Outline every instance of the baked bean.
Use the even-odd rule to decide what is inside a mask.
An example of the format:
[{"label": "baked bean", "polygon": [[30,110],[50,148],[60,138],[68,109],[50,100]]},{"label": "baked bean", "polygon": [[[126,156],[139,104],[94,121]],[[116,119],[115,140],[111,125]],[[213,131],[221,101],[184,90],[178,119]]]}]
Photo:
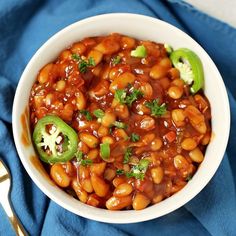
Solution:
[{"label": "baked bean", "polygon": [[87,57],[89,58],[93,58],[95,63],[95,66],[101,62],[103,55],[100,51],[94,50],[92,50],[89,52]]},{"label": "baked bean", "polygon": [[109,88],[112,93],[116,93],[114,92],[118,89],[122,89],[126,88],[129,84],[133,84],[136,78],[135,75],[129,72],[126,72],[122,74],[112,81]]},{"label": "baked bean", "polygon": [[169,78],[174,79],[180,78],[180,73],[178,69],[176,68],[170,68],[172,69],[168,70],[168,74]]},{"label": "baked bean", "polygon": [[132,38],[124,36],[124,37],[121,38],[121,45],[122,49],[131,49],[135,47],[135,40]]},{"label": "baked bean", "polygon": [[101,137],[107,136],[109,133],[109,128],[105,126],[103,126],[101,125],[98,130],[98,136]]},{"label": "baked bean", "polygon": [[122,176],[118,176],[120,177],[117,177],[113,179],[113,183],[114,187],[118,187],[118,186],[126,181],[124,177]]},{"label": "baked bean", "polygon": [[87,201],[87,204],[92,206],[97,207],[98,206],[100,202],[99,203],[98,196],[95,194],[90,194]]},{"label": "baked bean", "polygon": [[171,83],[172,86],[176,86],[180,88],[181,90],[184,86],[184,81],[183,80],[178,78],[179,79],[174,79]]},{"label": "baked bean", "polygon": [[163,198],[163,194],[162,196],[161,194],[156,196],[152,199],[152,203],[156,204],[157,203],[163,200],[164,196]]},{"label": "baked bean", "polygon": [[72,45],[71,49],[72,53],[76,54],[81,55],[86,51],[86,46],[82,43],[76,43]]},{"label": "baked bean", "polygon": [[61,61],[62,60],[70,60],[71,58],[72,53],[71,52],[70,50],[66,50],[62,51],[62,52],[59,57]]},{"label": "baked bean", "polygon": [[161,60],[158,64],[158,65],[163,67],[167,69],[170,69],[172,67],[172,63],[170,59],[167,57],[166,57],[162,59]]},{"label": "baked bean", "polygon": [[104,143],[109,143],[110,145],[114,143],[116,141],[112,138],[114,137],[108,136],[104,136],[103,138],[102,136],[101,142]]},{"label": "baked bean", "polygon": [[95,159],[98,157],[99,153],[98,149],[93,149],[89,151],[87,155],[88,159],[94,160]]},{"label": "baked bean", "polygon": [[86,191],[82,189],[82,188],[76,179],[72,181],[72,187],[80,201],[84,203],[86,203],[88,198],[88,195]]},{"label": "baked bean", "polygon": [[151,143],[151,150],[153,151],[157,151],[158,150],[162,147],[163,143],[161,139],[159,138],[155,138]]},{"label": "baked bean", "polygon": [[191,105],[190,105],[185,108],[185,113],[186,115],[189,119],[192,126],[200,133],[205,134],[207,130],[207,129],[204,116],[201,113],[197,108]]},{"label": "baked bean", "polygon": [[38,78],[37,78],[40,84],[43,84],[48,82],[50,78],[50,73],[51,75],[52,71],[54,65],[51,63],[48,64],[42,68],[40,72],[39,73]]},{"label": "baked bean", "polygon": [[140,87],[140,91],[143,93],[143,97],[147,99],[150,99],[152,97],[153,93],[153,89],[151,85],[149,84],[151,83],[143,82]]},{"label": "baked bean", "polygon": [[183,89],[182,89],[179,87],[175,86],[171,86],[168,90],[168,94],[171,98],[176,99],[178,99],[182,97],[183,93]]},{"label": "baked bean", "polygon": [[96,148],[99,142],[98,138],[97,138],[94,136],[88,133],[82,132],[79,136],[82,142],[83,142],[90,148]]},{"label": "baked bean", "polygon": [[148,116],[144,116],[144,117],[140,122],[140,128],[144,130],[149,131],[155,128],[155,121],[152,117]]},{"label": "baked bean", "polygon": [[201,141],[202,146],[203,145],[207,145],[210,141],[211,137],[211,134],[207,132],[204,136],[202,140]]},{"label": "baked bean", "polygon": [[120,197],[113,196],[106,201],[106,205],[107,209],[112,210],[120,210],[126,207],[127,207],[132,204],[132,198],[133,197],[129,196]]},{"label": "baked bean", "polygon": [[86,100],[84,94],[80,91],[79,90],[76,94],[76,105],[78,110],[82,110],[85,109],[86,105]]},{"label": "baked bean", "polygon": [[90,175],[89,168],[85,166],[81,165],[79,167],[79,179],[81,180],[89,178]]},{"label": "baked bean", "polygon": [[92,174],[93,173],[99,176],[101,176],[103,174],[106,167],[106,163],[104,162],[100,162],[102,163],[94,163],[90,166],[90,170]]},{"label": "baked bean", "polygon": [[187,138],[183,140],[181,144],[181,147],[185,150],[190,151],[196,148],[197,146],[197,142],[192,138]]},{"label": "baked bean", "polygon": [[95,49],[103,53],[104,54],[112,54],[116,52],[120,49],[120,46],[118,42],[117,42],[112,38],[105,38],[102,42],[95,47]]},{"label": "baked bean", "polygon": [[162,181],[164,176],[164,172],[162,168],[160,167],[154,167],[156,168],[152,168],[151,171],[152,178],[155,184],[160,184]]},{"label": "baked bean", "polygon": [[101,124],[106,127],[110,127],[116,120],[116,117],[114,113],[110,112],[105,112],[105,113],[101,120]]},{"label": "baked bean", "polygon": [[167,69],[164,67],[160,65],[156,65],[152,67],[150,73],[151,74],[149,74],[152,79],[159,79],[165,76],[166,76],[167,72]]},{"label": "baked bean", "polygon": [[84,179],[81,184],[83,189],[87,192],[90,193],[94,192],[93,191],[93,187],[90,179]]},{"label": "baked bean", "polygon": [[95,174],[92,174],[91,176],[91,180],[92,186],[96,194],[100,197],[105,197],[107,194],[109,190],[109,185],[103,180],[104,179],[100,177]]},{"label": "baked bean", "polygon": [[132,190],[133,192],[133,188],[131,184],[125,183],[121,183],[123,184],[118,185],[115,190],[114,189],[113,195],[117,197],[123,197],[128,195],[131,194]]},{"label": "baked bean", "polygon": [[108,168],[107,168],[104,173],[104,177],[106,180],[111,181],[115,178],[116,174],[116,171],[114,169]]},{"label": "baked bean", "polygon": [[55,164],[53,164],[50,170],[50,175],[57,185],[64,188],[69,186],[71,180],[69,176],[66,173],[61,164],[57,163]]},{"label": "baked bean", "polygon": [[185,117],[185,115],[183,110],[181,109],[175,109],[171,111],[172,120],[174,121],[175,125],[179,127],[180,126],[184,126],[185,122],[184,123]]},{"label": "baked bean", "polygon": [[134,198],[133,201],[132,205],[135,211],[136,210],[141,210],[147,207],[150,203],[150,199],[149,199],[144,195],[140,193],[137,193]]},{"label": "baked bean", "polygon": [[114,109],[116,116],[121,119],[125,119],[129,117],[129,111],[127,106],[123,104],[117,104]]},{"label": "baked bean", "polygon": [[174,158],[174,164],[175,168],[179,169],[186,168],[190,165],[189,164],[185,158],[181,155],[176,155]]},{"label": "baked bean", "polygon": [[200,149],[198,147],[193,150],[189,152],[189,155],[191,159],[195,162],[200,163],[202,162],[204,157]]},{"label": "baked bean", "polygon": [[127,134],[124,130],[125,129],[117,129],[113,132],[113,136],[115,137],[117,141],[122,140],[127,140],[128,139],[128,135]]},{"label": "baked bean", "polygon": [[62,92],[65,88],[66,86],[66,82],[63,80],[59,80],[56,84],[56,90],[60,92]]}]

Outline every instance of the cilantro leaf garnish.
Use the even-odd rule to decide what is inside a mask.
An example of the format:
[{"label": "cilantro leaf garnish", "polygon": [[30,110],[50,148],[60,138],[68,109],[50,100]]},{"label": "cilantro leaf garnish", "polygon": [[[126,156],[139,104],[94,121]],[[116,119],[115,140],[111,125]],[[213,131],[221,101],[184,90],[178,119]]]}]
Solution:
[{"label": "cilantro leaf garnish", "polygon": [[97,109],[93,111],[93,113],[97,118],[101,118],[105,115],[104,111],[100,109]]},{"label": "cilantro leaf garnish", "polygon": [[85,116],[85,118],[89,121],[93,120],[92,119],[92,116],[90,112],[86,110],[81,110],[80,113]]},{"label": "cilantro leaf garnish", "polygon": [[72,54],[72,59],[73,59],[77,61],[78,61],[78,67],[80,72],[83,73],[87,72],[88,67],[90,67],[95,66],[95,62],[94,58],[90,57],[89,56],[88,60],[81,59],[83,58],[80,55],[76,54]]},{"label": "cilantro leaf garnish", "polygon": [[126,164],[128,163],[130,158],[132,154],[132,148],[128,147],[125,152],[124,157],[123,163]]},{"label": "cilantro leaf garnish", "polygon": [[140,90],[134,89],[131,93],[127,94],[128,93],[124,90],[118,90],[120,89],[116,90],[116,91],[114,96],[117,101],[122,104],[126,104],[130,107],[134,101],[135,101],[139,98],[143,96],[143,94]]},{"label": "cilantro leaf garnish", "polygon": [[114,123],[114,127],[115,126],[120,129],[126,129],[127,127],[128,126],[124,123],[123,122],[115,121]]},{"label": "cilantro leaf garnish", "polygon": [[131,138],[132,143],[133,142],[136,142],[140,140],[140,136],[138,134],[134,133],[132,133],[130,138]]},{"label": "cilantro leaf garnish", "polygon": [[114,57],[113,56],[112,60],[111,60],[113,65],[116,65],[120,63],[121,59],[122,58],[118,55]]},{"label": "cilantro leaf garnish", "polygon": [[145,105],[147,107],[151,110],[151,115],[156,117],[164,115],[166,112],[167,111],[166,104],[164,103],[160,105],[159,104],[159,99],[155,99],[149,102],[146,102]]},{"label": "cilantro leaf garnish", "polygon": [[75,155],[77,162],[79,165],[88,166],[86,165],[90,165],[94,162],[90,159],[84,159],[84,155],[85,156],[83,152],[82,151],[78,151]]},{"label": "cilantro leaf garnish", "polygon": [[134,178],[143,180],[145,176],[145,174],[147,170],[149,165],[149,161],[145,159],[141,159],[143,160],[140,160],[138,164],[132,167],[132,169],[128,172],[125,173],[127,178],[131,178],[134,177]]}]

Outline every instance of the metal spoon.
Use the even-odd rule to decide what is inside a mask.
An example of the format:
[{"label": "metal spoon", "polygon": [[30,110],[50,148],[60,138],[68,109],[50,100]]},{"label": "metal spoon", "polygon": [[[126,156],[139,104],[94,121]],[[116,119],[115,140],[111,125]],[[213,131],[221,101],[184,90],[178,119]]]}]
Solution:
[{"label": "metal spoon", "polygon": [[6,166],[3,162],[4,161],[0,160],[0,188],[1,192],[0,197],[0,202],[6,213],[15,231],[17,236],[26,236],[28,235],[23,226],[22,225],[14,212],[9,199],[9,194],[11,187],[11,176],[9,171]]}]

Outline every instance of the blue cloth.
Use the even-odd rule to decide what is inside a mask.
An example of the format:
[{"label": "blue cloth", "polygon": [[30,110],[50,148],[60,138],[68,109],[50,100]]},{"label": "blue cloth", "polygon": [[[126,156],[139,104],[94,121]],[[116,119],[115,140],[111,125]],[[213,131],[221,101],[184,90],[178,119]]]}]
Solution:
[{"label": "blue cloth", "polygon": [[[116,235],[214,235],[236,235],[236,198],[235,194],[236,172],[236,89],[236,29],[196,10],[188,4],[179,1],[131,0],[121,0],[117,1],[107,0],[87,0],[83,1],[63,0],[0,0],[0,105],[1,109],[0,116],[0,155],[9,167],[13,177],[13,186],[11,194],[11,199],[16,212],[28,232],[32,235],[99,235],[107,236]],[[94,15],[111,12],[128,12],[144,14],[164,20],[176,26],[185,31],[201,44],[210,55],[220,70],[228,90],[232,115],[230,140],[223,161],[214,177],[201,193],[183,207],[163,217],[146,222],[126,225],[106,224],[85,219],[68,212],[46,197],[30,179],[19,160],[12,137],[11,124],[11,110],[14,92],[21,74],[27,63],[38,48],[51,36],[59,30],[76,21]],[[0,205],[0,235],[14,235],[3,209]]]}]

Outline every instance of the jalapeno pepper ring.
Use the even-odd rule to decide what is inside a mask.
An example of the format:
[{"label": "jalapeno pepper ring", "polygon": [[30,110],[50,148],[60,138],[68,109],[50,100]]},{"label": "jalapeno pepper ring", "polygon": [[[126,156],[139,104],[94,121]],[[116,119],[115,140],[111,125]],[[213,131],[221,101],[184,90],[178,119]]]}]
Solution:
[{"label": "jalapeno pepper ring", "polygon": [[200,58],[192,51],[186,48],[181,48],[179,49],[174,51],[170,54],[170,58],[173,64],[180,72],[181,79],[182,79],[188,84],[193,84],[190,88],[191,93],[195,93],[199,91],[204,85],[204,78],[203,67]]},{"label": "jalapeno pepper ring", "polygon": [[[54,115],[47,115],[39,120],[35,127],[33,134],[33,141],[38,153],[41,160],[47,163],[65,162],[73,158],[77,150],[78,142],[78,137],[76,132],[60,118]],[[52,127],[50,131],[47,130],[50,125]],[[59,151],[59,143],[61,147]]]}]

